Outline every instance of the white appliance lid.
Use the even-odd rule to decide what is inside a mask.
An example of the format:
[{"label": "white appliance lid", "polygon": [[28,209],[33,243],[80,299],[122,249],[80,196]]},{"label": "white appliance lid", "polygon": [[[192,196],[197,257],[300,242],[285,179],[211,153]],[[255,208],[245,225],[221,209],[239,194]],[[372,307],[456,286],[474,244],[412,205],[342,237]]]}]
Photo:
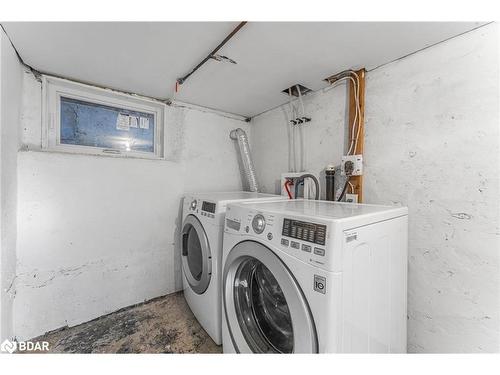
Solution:
[{"label": "white appliance lid", "polygon": [[185,194],[194,197],[198,199],[214,201],[234,201],[250,199],[260,199],[264,198],[271,199],[273,198],[278,199],[282,197],[278,195],[260,193],[243,191],[234,191],[232,192],[211,192],[195,193],[191,193]]},{"label": "white appliance lid", "polygon": [[244,202],[238,203],[243,206],[260,211],[273,212],[284,214],[317,217],[322,217],[328,219],[343,219],[357,216],[372,215],[376,215],[380,213],[392,213],[396,216],[407,215],[408,211],[406,207],[398,207],[367,204],[360,204],[340,202],[322,201],[297,199],[295,200],[269,201],[255,202]]}]

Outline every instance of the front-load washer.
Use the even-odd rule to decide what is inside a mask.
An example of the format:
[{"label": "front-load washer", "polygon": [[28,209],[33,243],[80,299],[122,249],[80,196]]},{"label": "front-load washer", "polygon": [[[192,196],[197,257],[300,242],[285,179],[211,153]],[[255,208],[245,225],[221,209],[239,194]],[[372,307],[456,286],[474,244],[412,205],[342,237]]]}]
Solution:
[{"label": "front-load washer", "polygon": [[226,209],[223,257],[223,349],[225,353],[265,353],[406,352],[407,250],[407,208],[308,200],[289,200],[285,201],[230,204]]},{"label": "front-load washer", "polygon": [[183,289],[185,298],[192,312],[205,330],[218,345],[222,344],[221,335],[221,279],[223,228],[226,205],[231,202],[262,200],[281,200],[287,198],[276,195],[237,191],[237,192],[191,193],[184,195],[182,225],[180,243],[181,250]]}]

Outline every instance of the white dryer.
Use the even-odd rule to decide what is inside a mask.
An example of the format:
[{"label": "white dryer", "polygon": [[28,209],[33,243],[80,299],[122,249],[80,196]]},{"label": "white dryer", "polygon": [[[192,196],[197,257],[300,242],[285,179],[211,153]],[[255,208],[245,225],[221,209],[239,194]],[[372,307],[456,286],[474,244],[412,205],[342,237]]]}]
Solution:
[{"label": "white dryer", "polygon": [[212,338],[216,344],[221,345],[221,288],[222,248],[224,217],[227,204],[232,202],[285,199],[283,196],[239,191],[235,192],[191,193],[184,196],[181,236],[181,249],[183,288],[185,298],[190,308],[203,328]]},{"label": "white dryer", "polygon": [[227,206],[223,256],[223,352],[263,353],[406,352],[407,256],[407,208],[307,200],[289,200],[285,201],[232,204]]}]

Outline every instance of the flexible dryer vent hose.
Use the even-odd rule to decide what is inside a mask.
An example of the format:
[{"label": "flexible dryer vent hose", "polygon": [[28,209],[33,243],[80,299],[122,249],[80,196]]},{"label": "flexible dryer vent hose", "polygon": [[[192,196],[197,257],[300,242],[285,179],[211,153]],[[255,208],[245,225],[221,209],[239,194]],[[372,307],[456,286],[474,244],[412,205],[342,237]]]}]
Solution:
[{"label": "flexible dryer vent hose", "polygon": [[240,153],[244,171],[243,172],[246,177],[248,182],[249,190],[253,192],[258,192],[258,185],[255,171],[253,163],[251,156],[249,144],[247,135],[245,131],[241,128],[237,128],[230,132],[230,138],[237,141],[238,143]]}]

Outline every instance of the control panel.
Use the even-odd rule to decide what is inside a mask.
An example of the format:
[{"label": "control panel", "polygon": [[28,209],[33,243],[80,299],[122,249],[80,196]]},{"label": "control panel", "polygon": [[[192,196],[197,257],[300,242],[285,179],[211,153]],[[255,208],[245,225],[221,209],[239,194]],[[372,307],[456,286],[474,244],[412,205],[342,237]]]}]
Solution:
[{"label": "control panel", "polygon": [[283,223],[282,231],[282,235],[288,237],[305,241],[324,246],[325,245],[326,231],[326,225],[317,224],[284,218]]},{"label": "control panel", "polygon": [[206,201],[203,201],[202,204],[202,211],[203,211],[214,214],[215,213],[216,205],[215,203]]},{"label": "control panel", "polygon": [[[195,199],[191,198],[187,198],[191,200],[189,200],[185,203],[188,207],[190,212],[197,214],[201,214],[201,216],[204,216],[210,218],[215,218],[216,207],[216,203],[207,201],[202,201]],[[200,208],[200,204],[201,202],[201,206]]]},{"label": "control panel", "polygon": [[315,266],[326,266],[330,261],[332,255],[328,253],[326,244],[327,240],[328,224],[302,220],[298,218],[289,217],[252,210],[245,211],[243,207],[235,206],[237,207],[228,207],[225,218],[225,233],[232,233],[238,232],[241,234],[257,238],[265,244],[273,244],[277,248]]},{"label": "control panel", "polygon": [[202,201],[201,214],[203,216],[210,217],[208,218],[213,218],[215,217],[216,203],[211,202],[207,201]]}]

